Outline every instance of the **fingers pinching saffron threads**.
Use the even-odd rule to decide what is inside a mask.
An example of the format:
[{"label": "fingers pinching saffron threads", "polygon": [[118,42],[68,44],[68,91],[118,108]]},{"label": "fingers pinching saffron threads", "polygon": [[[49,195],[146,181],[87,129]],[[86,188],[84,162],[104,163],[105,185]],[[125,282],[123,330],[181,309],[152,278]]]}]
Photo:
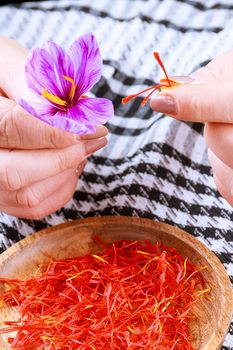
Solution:
[{"label": "fingers pinching saffron threads", "polygon": [[40,48],[36,48],[32,51],[25,68],[25,77],[32,96],[31,101],[20,99],[17,102],[28,112],[39,119],[51,125],[76,134],[87,134],[94,133],[96,129],[95,126],[106,123],[108,119],[113,116],[113,106],[110,100],[103,98],[96,98],[88,97],[86,94],[99,80],[101,76],[102,64],[102,60],[98,44],[93,34],[88,33],[75,40],[67,51],[63,50],[60,46],[51,41],[47,42]]},{"label": "fingers pinching saffron threads", "polygon": [[145,89],[135,94],[130,95],[123,98],[122,101],[123,104],[126,104],[134,98],[140,95],[145,92],[149,92],[148,93],[141,103],[141,106],[144,106],[155,91],[170,88],[181,85],[182,83],[173,78],[169,78],[163,63],[158,52],[154,52],[153,54],[158,63],[162,69],[165,75],[165,78],[160,79],[160,83],[153,86]]}]

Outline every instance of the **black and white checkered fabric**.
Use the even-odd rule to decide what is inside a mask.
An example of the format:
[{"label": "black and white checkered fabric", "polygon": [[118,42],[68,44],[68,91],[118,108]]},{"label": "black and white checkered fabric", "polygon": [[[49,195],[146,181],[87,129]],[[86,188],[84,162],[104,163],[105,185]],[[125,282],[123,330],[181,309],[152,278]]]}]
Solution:
[{"label": "black and white checkered fabric", "polygon": [[[40,221],[23,220],[0,213],[0,246],[1,252],[18,240],[37,230],[69,220],[90,216],[105,215],[127,215],[144,217],[169,223],[183,228],[194,235],[218,255],[233,280],[233,210],[219,194],[215,187],[207,157],[206,146],[202,135],[203,125],[177,121],[163,115],[154,113],[148,106],[140,108],[141,96],[125,106],[121,104],[122,97],[145,88],[158,81],[163,74],[153,58],[152,51],[159,51],[170,75],[187,75],[210,60],[215,56],[233,46],[233,0],[113,0],[60,0],[56,1],[34,2],[0,7],[0,33],[13,38],[30,48],[51,39],[66,47],[77,37],[86,32],[93,32],[98,40],[104,61],[103,77],[92,91],[96,96],[109,98],[114,102],[115,116],[107,123],[110,133],[109,144],[106,148],[90,158],[73,198],[64,208]],[[233,349],[233,325],[232,325],[222,349]]]}]

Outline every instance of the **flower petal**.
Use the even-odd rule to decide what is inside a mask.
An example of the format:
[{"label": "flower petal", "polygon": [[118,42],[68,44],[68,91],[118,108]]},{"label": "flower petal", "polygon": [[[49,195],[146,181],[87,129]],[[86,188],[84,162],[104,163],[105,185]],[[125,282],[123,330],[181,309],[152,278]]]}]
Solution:
[{"label": "flower petal", "polygon": [[69,96],[69,92],[71,87],[70,82],[63,78],[66,76],[73,77],[74,73],[74,66],[72,61],[70,58],[61,47],[53,42],[46,42],[42,48],[37,48],[31,51],[31,55],[26,64],[25,70],[26,74],[26,79],[28,86],[38,94],[41,95],[45,88],[51,93],[60,98],[65,99]]},{"label": "flower petal", "polygon": [[65,114],[62,112],[57,112],[54,116],[46,120],[47,123],[51,125],[62,129],[69,132],[77,134],[90,134],[95,132],[96,130],[95,126],[91,125],[87,125],[83,123],[80,123],[79,120],[70,118],[70,115]]},{"label": "flower petal", "polygon": [[53,106],[49,104],[46,103],[34,102],[35,101],[29,102],[23,99],[18,99],[17,102],[21,107],[25,109],[28,113],[46,122],[46,118],[53,116],[57,111],[57,109]]},{"label": "flower petal", "polygon": [[97,125],[104,124],[113,114],[113,107],[112,102],[106,99],[100,98],[83,98],[78,101],[78,104],[73,107],[68,111],[66,115],[60,111],[56,113],[53,117],[49,118],[49,124],[73,133],[80,134],[87,134],[94,133],[96,129],[95,126]]},{"label": "flower petal", "polygon": [[93,34],[92,33],[88,33],[75,40],[67,52],[71,59],[74,63],[75,67],[74,66],[75,73],[73,77],[76,84],[77,89],[76,100],[83,94],[92,88],[96,82],[100,79],[101,75],[102,64],[102,60],[98,44]]},{"label": "flower petal", "polygon": [[94,133],[96,129],[95,126],[97,125],[104,124],[113,114],[113,106],[110,100],[99,98],[84,98],[79,100],[78,104],[70,109],[69,110],[66,115],[60,111],[56,113],[53,117],[49,118],[49,124],[63,129],[70,132],[78,134],[87,134]]},{"label": "flower petal", "polygon": [[36,102],[28,102],[22,99],[17,101],[21,107],[25,109],[26,111],[40,120],[50,125],[51,126],[59,128],[64,130],[70,132],[78,134],[83,134],[94,133],[96,130],[94,126],[87,126],[84,124],[80,123],[76,120],[67,117],[67,114],[64,112],[58,111],[49,105]]},{"label": "flower petal", "polygon": [[113,105],[111,101],[107,99],[103,98],[91,98],[87,97],[89,98],[81,98],[78,103],[76,107],[69,110],[69,114],[74,118],[75,118],[75,113],[76,113],[79,119],[80,120],[87,125],[98,125],[106,123],[108,119],[110,119],[113,115],[114,114]]},{"label": "flower petal", "polygon": [[106,99],[102,98],[83,98],[79,100],[78,104],[73,107],[66,112],[60,111],[55,107],[50,104],[46,103],[36,102],[28,102],[22,99],[17,101],[26,111],[34,116],[52,126],[60,128],[66,131],[78,134],[87,134],[94,133],[96,129],[95,126],[97,125],[104,124],[113,114],[113,107],[112,102]]}]

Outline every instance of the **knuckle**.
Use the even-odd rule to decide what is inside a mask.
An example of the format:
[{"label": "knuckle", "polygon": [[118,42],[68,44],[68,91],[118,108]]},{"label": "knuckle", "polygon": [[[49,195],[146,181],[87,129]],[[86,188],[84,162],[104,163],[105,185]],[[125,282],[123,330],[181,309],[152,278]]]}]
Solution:
[{"label": "knuckle", "polygon": [[11,108],[1,113],[0,124],[0,136],[3,142],[2,146],[14,148],[15,147],[21,143],[21,136],[18,127],[17,121],[20,111],[18,106],[14,104]]},{"label": "knuckle", "polygon": [[49,133],[49,142],[53,148],[55,148],[60,147],[61,143],[61,140],[59,140],[58,134],[56,129],[54,128],[50,128]]},{"label": "knuckle", "polygon": [[17,192],[16,197],[16,201],[18,205],[24,208],[28,208],[29,209],[37,207],[41,202],[41,200],[38,194],[29,187],[27,188],[25,188]]},{"label": "knuckle", "polygon": [[[34,220],[40,220],[49,215],[53,213],[57,210],[64,206],[72,197],[76,187],[77,180],[74,177],[73,181],[70,181],[69,184],[68,188],[63,189],[59,191],[59,193],[51,197],[50,200],[48,197],[46,203],[42,202],[36,197],[38,201],[37,205],[33,207],[28,207],[25,209],[25,213],[24,218]],[[28,204],[28,196],[31,194],[29,193],[28,192],[26,201]],[[20,199],[20,203],[22,203],[22,199]],[[35,204],[35,201],[30,204]],[[32,200],[34,201],[35,198]],[[34,196],[35,197],[35,193]]]},{"label": "knuckle", "polygon": [[[67,135],[64,135],[64,131],[45,125],[45,127],[47,131],[46,135],[46,139],[49,139],[49,144],[50,144],[52,148],[61,148],[70,146],[76,144],[77,142],[76,138],[74,134],[67,133]],[[48,132],[48,136],[47,138],[47,134]]]},{"label": "knuckle", "polygon": [[18,173],[17,167],[14,166],[14,163],[10,162],[8,162],[4,168],[1,174],[1,180],[3,188],[9,191],[16,191],[23,187],[23,182],[19,172]]},{"label": "knuckle", "polygon": [[224,71],[222,65],[216,62],[210,62],[210,63],[206,65],[204,69],[205,69],[210,78],[211,78],[218,81],[218,79],[219,81],[224,74]]},{"label": "knuckle", "polygon": [[57,168],[59,172],[62,172],[66,170],[68,166],[68,160],[65,152],[63,151],[65,150],[61,150],[57,152],[56,153],[56,160]]},{"label": "knuckle", "polygon": [[205,116],[207,108],[208,108],[206,105],[207,102],[203,103],[203,101],[201,102],[198,96],[194,94],[190,99],[188,102],[189,106],[189,108],[188,109],[194,112],[195,112],[195,116],[197,117],[200,122],[205,120]]},{"label": "knuckle", "polygon": [[33,220],[40,220],[46,217],[46,216],[51,214],[55,212],[56,209],[51,208],[51,206],[49,206],[46,204],[41,204],[36,207],[28,209],[26,214],[27,218],[29,218]]},{"label": "knuckle", "polygon": [[211,82],[221,81],[221,80],[224,76],[224,68],[220,63],[211,61],[211,62],[206,65],[207,66],[202,67],[196,71],[192,74],[197,80],[200,80],[204,82],[207,81],[213,81]]}]

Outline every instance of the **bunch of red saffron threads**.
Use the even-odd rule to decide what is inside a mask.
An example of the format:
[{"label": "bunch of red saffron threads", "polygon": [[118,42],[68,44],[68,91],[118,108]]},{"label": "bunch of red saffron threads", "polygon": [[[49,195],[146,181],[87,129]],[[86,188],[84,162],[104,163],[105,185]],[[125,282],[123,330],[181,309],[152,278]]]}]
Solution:
[{"label": "bunch of red saffron threads", "polygon": [[165,75],[165,78],[161,79],[159,84],[157,84],[151,87],[145,89],[135,94],[133,94],[123,98],[122,101],[123,104],[126,104],[133,99],[138,96],[146,92],[149,92],[146,97],[142,100],[141,105],[142,106],[144,106],[148,101],[154,92],[161,89],[162,90],[165,88],[169,88],[181,85],[182,84],[174,79],[169,78],[163,63],[158,52],[154,52],[153,54],[158,63],[162,69]]},{"label": "bunch of red saffron threads", "polygon": [[18,321],[7,321],[0,327],[0,334],[9,333],[15,331],[17,335],[9,335],[8,341],[11,349],[24,350],[108,350],[112,349],[127,350],[195,350],[192,346],[189,331],[189,322],[193,305],[210,290],[205,288],[205,283],[199,269],[181,256],[174,248],[158,244],[151,244],[148,240],[142,243],[137,241],[121,241],[106,247],[97,236],[96,239],[103,248],[104,252],[56,261],[51,261],[44,272],[25,281],[14,279],[1,278],[0,282],[5,283],[5,291],[1,298],[7,305],[16,306],[20,315]]}]

